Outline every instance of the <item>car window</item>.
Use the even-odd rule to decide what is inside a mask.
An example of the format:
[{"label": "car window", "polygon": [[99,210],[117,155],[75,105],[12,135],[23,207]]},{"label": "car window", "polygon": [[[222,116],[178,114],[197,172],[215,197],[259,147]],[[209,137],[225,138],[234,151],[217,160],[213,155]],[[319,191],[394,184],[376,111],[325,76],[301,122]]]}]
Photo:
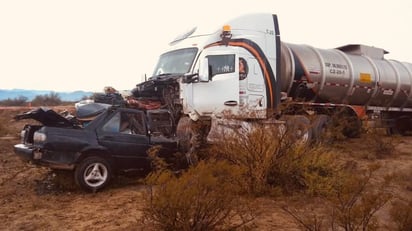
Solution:
[{"label": "car window", "polygon": [[137,134],[144,135],[146,134],[146,130],[144,120],[144,116],[143,112],[138,111],[140,112],[117,112],[102,128],[103,131],[110,132],[117,132],[125,134]]},{"label": "car window", "polygon": [[120,130],[120,120],[121,116],[120,112],[117,112],[112,118],[103,125],[102,130],[106,132],[119,132]]}]

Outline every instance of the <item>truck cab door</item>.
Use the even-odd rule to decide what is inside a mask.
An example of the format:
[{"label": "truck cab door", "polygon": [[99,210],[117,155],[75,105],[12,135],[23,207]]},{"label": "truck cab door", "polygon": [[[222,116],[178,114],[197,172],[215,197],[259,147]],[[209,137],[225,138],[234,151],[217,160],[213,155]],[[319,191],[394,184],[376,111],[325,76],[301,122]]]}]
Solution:
[{"label": "truck cab door", "polygon": [[[219,47],[209,49],[206,55],[200,56],[199,63],[199,75],[206,73],[208,73],[208,77],[202,76],[199,82],[192,84],[191,94],[191,101],[189,98],[187,102],[191,102],[191,108],[201,116],[209,116],[213,114],[219,116],[226,112],[237,114],[239,106],[239,80],[238,67],[239,63],[237,53],[236,55],[237,48],[225,47],[224,51]],[[209,64],[205,67],[204,63]],[[207,71],[203,69],[208,68]]]}]

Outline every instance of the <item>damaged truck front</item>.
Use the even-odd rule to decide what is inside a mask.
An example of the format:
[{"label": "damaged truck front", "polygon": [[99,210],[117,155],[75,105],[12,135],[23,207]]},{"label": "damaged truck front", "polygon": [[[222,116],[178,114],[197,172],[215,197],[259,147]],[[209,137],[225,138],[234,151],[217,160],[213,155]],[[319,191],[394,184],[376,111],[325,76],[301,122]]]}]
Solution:
[{"label": "damaged truck front", "polygon": [[107,186],[114,175],[126,172],[134,171],[147,173],[152,167],[152,160],[147,151],[154,146],[161,147],[158,154],[168,162],[175,163],[176,159],[175,155],[181,148],[174,132],[172,117],[168,110],[158,109],[148,111],[122,107],[111,106],[101,111],[92,121],[83,124],[74,119],[70,120],[47,108],[38,108],[16,116],[15,119],[34,119],[42,124],[26,124],[21,133],[22,142],[14,146],[15,153],[25,160],[30,161],[37,165],[46,166],[52,169],[60,169],[72,171],[76,182],[83,189],[89,191],[96,191]]}]

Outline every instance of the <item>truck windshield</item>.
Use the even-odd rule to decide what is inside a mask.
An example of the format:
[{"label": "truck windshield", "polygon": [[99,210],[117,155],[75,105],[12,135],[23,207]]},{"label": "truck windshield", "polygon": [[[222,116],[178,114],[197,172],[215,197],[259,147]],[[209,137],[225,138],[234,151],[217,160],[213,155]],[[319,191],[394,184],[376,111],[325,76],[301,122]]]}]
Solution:
[{"label": "truck windshield", "polygon": [[155,69],[154,68],[153,76],[164,74],[183,74],[188,73],[196,55],[198,48],[184,48],[186,49],[181,49],[168,52],[161,55]]}]

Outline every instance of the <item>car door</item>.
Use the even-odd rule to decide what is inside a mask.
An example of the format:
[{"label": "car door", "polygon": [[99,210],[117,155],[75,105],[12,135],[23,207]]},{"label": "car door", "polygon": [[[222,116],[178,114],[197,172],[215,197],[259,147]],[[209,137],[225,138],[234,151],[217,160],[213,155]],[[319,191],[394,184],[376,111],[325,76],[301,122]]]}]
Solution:
[{"label": "car door", "polygon": [[117,168],[124,170],[141,170],[150,168],[150,162],[148,158],[147,151],[151,146],[147,131],[145,112],[138,110],[125,109],[121,110],[120,109],[108,118],[98,130],[98,137],[100,145],[104,146],[110,153],[115,163]]}]

